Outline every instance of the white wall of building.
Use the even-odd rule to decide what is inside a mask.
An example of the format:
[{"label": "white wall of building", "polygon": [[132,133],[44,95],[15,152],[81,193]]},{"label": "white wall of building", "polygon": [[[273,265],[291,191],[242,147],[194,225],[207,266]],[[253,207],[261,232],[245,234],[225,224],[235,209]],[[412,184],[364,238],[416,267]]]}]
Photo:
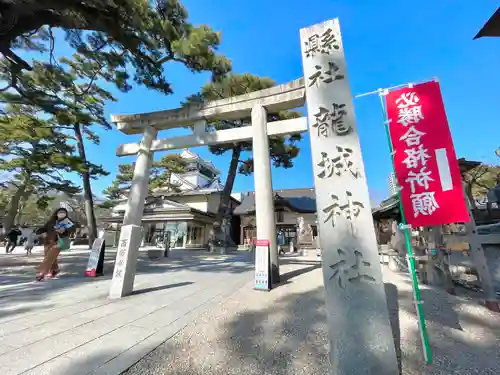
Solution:
[{"label": "white wall of building", "polygon": [[211,180],[207,177],[203,175],[198,172],[192,171],[193,172],[188,172],[181,174],[182,178],[192,184],[196,187],[203,187],[210,183]]},{"label": "white wall of building", "polygon": [[119,204],[114,207],[113,206],[112,215],[115,216],[119,216],[121,211],[122,212],[125,211],[127,207],[127,201],[122,202],[124,203]]},{"label": "white wall of building", "polygon": [[194,209],[204,212],[208,212],[208,196],[204,195],[180,195],[178,196],[170,197],[167,199],[171,199],[179,203],[184,204]]}]

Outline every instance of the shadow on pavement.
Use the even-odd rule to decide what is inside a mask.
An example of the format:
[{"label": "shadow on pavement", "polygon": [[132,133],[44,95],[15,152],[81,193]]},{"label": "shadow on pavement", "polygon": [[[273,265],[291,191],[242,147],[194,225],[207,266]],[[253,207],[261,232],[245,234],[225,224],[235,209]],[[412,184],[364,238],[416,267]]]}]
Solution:
[{"label": "shadow on pavement", "polygon": [[[470,374],[493,375],[500,374],[500,352],[498,348],[500,341],[500,315],[491,312],[479,304],[480,293],[472,293],[464,288],[456,287],[457,296],[450,295],[444,290],[435,286],[421,286],[424,313],[433,357],[433,363],[431,367],[424,364],[421,341],[413,299],[413,292],[411,288],[411,281],[408,275],[399,273],[403,279],[398,290],[399,314],[413,316],[414,323],[409,326],[407,322],[401,336],[402,344],[402,362],[403,374],[447,375],[458,374]],[[385,289],[390,301],[389,292]]]},{"label": "shadow on pavement", "polygon": [[[285,288],[304,285],[308,277],[315,274],[320,278],[320,262],[291,259],[288,264],[299,267],[283,274],[295,282],[269,293],[257,295],[242,289],[208,313],[202,315],[184,329],[132,366],[136,359],[125,352],[123,358],[131,367],[125,374],[171,375],[223,375],[242,374],[311,375],[330,373],[328,353],[327,317],[324,299],[324,289],[321,283],[312,285],[309,289],[291,293]],[[479,306],[476,300],[468,296],[452,296],[437,288],[422,288],[422,293],[432,349],[434,353],[434,367],[428,368],[423,362],[412,291],[406,275],[398,275],[395,280],[389,279],[385,285],[389,314],[400,368],[404,375],[444,375],[467,374],[500,375],[500,317]],[[103,364],[118,355],[105,349],[100,355],[79,360],[75,360],[59,373],[67,375],[87,374],[82,370],[91,364]],[[241,268],[253,269],[253,257],[235,257],[230,262],[225,260],[213,260],[211,271],[226,270],[226,266],[232,262],[242,262]],[[367,309],[343,318],[361,321],[372,321],[373,317]],[[205,261],[200,260],[184,266],[188,269],[197,272],[204,268]],[[163,264],[161,273],[168,272],[169,265],[182,263],[168,258]],[[379,366],[383,365],[376,352],[368,353],[369,360]],[[176,287],[183,282],[162,287]],[[49,291],[40,291],[40,298]],[[364,344],[361,339],[358,344],[363,348]]]},{"label": "shadow on pavement", "polygon": [[289,271],[281,274],[280,276],[281,284],[289,282],[292,279],[297,277],[301,275],[312,271],[321,267],[321,262],[319,261],[302,260],[292,259],[280,259],[280,265],[289,265],[306,266]]},{"label": "shadow on pavement", "polygon": [[[235,297],[239,301],[220,307],[222,311],[237,306],[229,318],[221,322],[224,318],[218,310],[199,319],[189,327],[183,337],[182,332],[158,348],[136,364],[126,374],[130,375],[147,374],[178,374],[185,375],[212,374],[216,375],[229,374],[312,374],[330,374],[328,345],[327,317],[324,296],[324,289],[322,285],[300,293],[288,293],[273,300],[272,293],[266,295],[272,302],[266,304],[265,308],[239,307],[246,302]],[[369,360],[380,370],[382,359],[374,352],[368,354]],[[360,311],[354,316],[349,318],[370,321],[370,311]],[[387,289],[395,299],[397,311],[397,291],[395,285],[388,285]],[[349,369],[339,369],[339,374],[351,374]],[[390,315],[395,318],[394,325],[398,326],[397,313]],[[210,330],[209,323],[221,325]],[[358,346],[363,347],[364,343],[360,341]],[[383,374],[383,370],[372,374]],[[200,336],[194,332],[200,332]]]},{"label": "shadow on pavement", "polygon": [[388,309],[390,321],[398,363],[399,372],[402,374],[402,365],[401,358],[402,354],[401,347],[401,335],[399,317],[399,311],[398,290],[395,284],[389,283],[384,283]]},{"label": "shadow on pavement", "polygon": [[154,287],[145,288],[136,290],[133,291],[132,295],[136,295],[159,291],[173,288],[185,286],[193,284],[193,282],[181,282],[179,283],[171,284]]},{"label": "shadow on pavement", "polygon": [[[306,292],[285,295],[259,309],[238,309],[232,313],[230,318],[218,323],[223,318],[219,310],[202,317],[152,352],[129,369],[126,375],[151,374],[207,375],[238,374],[278,374],[283,375],[308,374],[329,374],[328,343],[323,287],[318,287]],[[491,314],[472,300],[448,296],[445,291],[436,291],[433,295],[426,291],[424,296],[431,343],[434,354],[434,365],[430,368],[423,363],[418,326],[412,301],[413,297],[400,282],[387,282],[385,286],[387,301],[400,372],[405,375],[444,375],[467,374],[500,375],[500,353],[497,348],[500,341],[500,317]],[[373,318],[368,311],[360,311],[352,318],[360,321]],[[211,335],[209,325],[219,324],[215,335]],[[221,311],[234,307],[231,302],[226,302]],[[377,353],[370,353],[370,360],[377,362]],[[245,304],[242,300],[235,305]],[[450,325],[446,319],[452,320]],[[458,324],[452,323],[458,319]],[[363,348],[363,342],[358,343]]]},{"label": "shadow on pavement", "polygon": [[[52,279],[39,282],[34,281],[36,268],[43,258],[42,254],[0,256],[0,323],[8,318],[34,311],[41,308],[46,309],[53,296],[58,296],[65,290],[75,293],[75,303],[80,297],[83,288],[89,284],[93,285],[92,292],[86,301],[108,298],[109,285],[113,272],[116,252],[106,248],[104,268],[104,276],[98,277],[83,277],[88,259],[88,252],[77,251],[73,253],[69,251],[61,253],[60,260],[61,275],[56,279]],[[146,252],[141,251],[138,259],[136,276],[145,275],[173,275],[179,271],[200,272],[214,272],[234,274],[243,273],[254,269],[254,258],[252,253],[243,252],[221,256],[203,251],[189,252],[172,251],[169,257],[154,261],[149,260]],[[135,294],[141,294],[173,287],[169,282],[170,278],[153,279],[148,278],[142,290],[138,290]],[[136,282],[137,287],[141,288],[141,284]]]}]

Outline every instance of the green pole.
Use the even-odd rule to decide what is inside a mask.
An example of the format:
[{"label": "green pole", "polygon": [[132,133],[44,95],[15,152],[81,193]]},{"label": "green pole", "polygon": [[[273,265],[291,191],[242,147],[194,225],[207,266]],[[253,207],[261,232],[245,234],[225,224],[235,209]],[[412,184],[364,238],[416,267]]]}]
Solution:
[{"label": "green pole", "polygon": [[[398,189],[399,206],[402,218],[403,230],[407,252],[408,264],[411,277],[414,295],[419,328],[423,350],[424,360],[428,365],[432,365],[432,352],[430,347],[422,301],[416,273],[415,260],[415,256],[412,249],[411,240],[411,234],[407,226],[406,218],[404,212],[401,199],[401,193]],[[389,129],[389,121],[387,114],[383,97],[383,90],[379,89],[379,94],[380,101],[384,122],[384,126],[391,158],[393,172],[395,173],[394,158],[394,154]]]}]

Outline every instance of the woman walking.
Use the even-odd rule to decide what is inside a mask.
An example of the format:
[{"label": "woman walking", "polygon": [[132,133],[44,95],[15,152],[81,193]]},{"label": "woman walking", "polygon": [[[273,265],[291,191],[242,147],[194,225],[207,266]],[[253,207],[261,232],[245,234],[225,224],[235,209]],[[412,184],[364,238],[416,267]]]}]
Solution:
[{"label": "woman walking", "polygon": [[45,226],[36,231],[37,234],[41,234],[45,235],[44,248],[45,257],[38,269],[36,276],[36,281],[42,281],[46,276],[55,277],[59,272],[59,268],[57,259],[61,250],[66,250],[70,248],[70,236],[73,232],[75,228],[73,222],[68,217],[68,211],[64,208],[58,208],[45,225]]}]

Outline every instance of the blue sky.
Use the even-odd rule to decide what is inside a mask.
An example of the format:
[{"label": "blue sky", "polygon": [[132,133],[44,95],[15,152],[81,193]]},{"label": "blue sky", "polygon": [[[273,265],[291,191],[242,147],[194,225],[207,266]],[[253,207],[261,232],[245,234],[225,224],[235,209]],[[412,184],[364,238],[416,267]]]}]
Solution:
[{"label": "blue sky", "polygon": [[[498,7],[497,1],[483,0],[479,2],[444,0],[422,0],[418,2],[391,0],[380,1],[284,0],[218,0],[214,1],[184,0],[192,23],[209,25],[223,34],[220,51],[232,60],[234,73],[250,73],[271,78],[281,84],[302,76],[299,36],[299,29],[335,17],[339,17],[343,38],[352,93],[358,94],[393,85],[439,77],[456,150],[458,156],[491,163],[500,161],[493,153],[500,144],[500,109],[498,91],[500,84],[500,38],[488,38],[472,41],[473,37]],[[372,199],[379,202],[387,194],[387,177],[391,167],[382,122],[378,96],[355,99],[355,108],[366,171]],[[196,92],[209,79],[205,73],[195,75],[178,65],[167,65],[167,76],[173,85],[174,94],[168,97],[139,87],[127,94],[116,94],[120,101],[107,105],[107,114],[126,114],[174,108],[188,95]],[[124,135],[114,130],[110,132],[99,132],[102,138],[101,146],[88,145],[88,155],[92,161],[101,163],[113,174],[92,183],[97,195],[112,181],[119,163],[132,162],[133,158],[117,158],[114,152],[120,143],[136,141],[137,137]],[[275,189],[313,186],[309,140],[307,135],[300,144],[301,151],[292,170],[273,169],[273,185]],[[221,170],[224,182],[229,162],[229,155],[213,156],[204,146],[192,150],[211,161]],[[253,177],[237,176],[234,192],[253,190]]]}]

